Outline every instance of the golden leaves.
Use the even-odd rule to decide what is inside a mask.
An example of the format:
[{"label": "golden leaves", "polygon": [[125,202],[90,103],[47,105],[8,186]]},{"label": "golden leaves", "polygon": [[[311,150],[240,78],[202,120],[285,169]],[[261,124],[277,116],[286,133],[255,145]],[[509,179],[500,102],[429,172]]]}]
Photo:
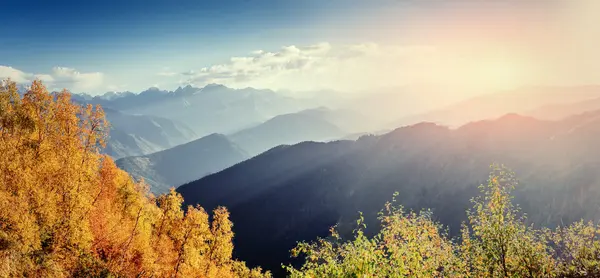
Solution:
[{"label": "golden leaves", "polygon": [[51,95],[40,81],[34,81],[29,91],[21,98],[17,93],[15,84],[11,82],[0,88],[0,188],[0,277],[59,277],[111,275],[126,277],[234,277],[243,275],[249,277],[263,277],[261,270],[248,270],[244,264],[231,259],[233,235],[228,213],[223,207],[215,210],[212,225],[207,214],[201,207],[190,207],[184,212],[181,207],[183,198],[173,190],[168,194],[155,198],[147,193],[147,186],[133,181],[129,175],[116,167],[111,158],[98,154],[107,137],[108,125],[101,107],[88,105],[83,107],[73,103],[67,90]]}]

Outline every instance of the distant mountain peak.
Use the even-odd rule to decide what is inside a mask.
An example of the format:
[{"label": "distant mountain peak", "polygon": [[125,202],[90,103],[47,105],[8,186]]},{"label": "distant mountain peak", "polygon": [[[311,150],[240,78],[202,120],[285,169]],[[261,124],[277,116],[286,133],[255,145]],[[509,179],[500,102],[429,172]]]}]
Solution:
[{"label": "distant mountain peak", "polygon": [[123,92],[109,91],[98,97],[105,100],[113,100],[132,94],[131,92]]},{"label": "distant mountain peak", "polygon": [[526,116],[516,113],[508,113],[502,116],[497,119],[499,121],[507,121],[524,120],[536,120],[532,117],[528,116]]},{"label": "distant mountain peak", "polygon": [[214,139],[225,140],[229,141],[229,137],[228,139],[224,134],[218,133],[212,133],[200,139]]},{"label": "distant mountain peak", "polygon": [[419,137],[434,137],[445,134],[451,131],[449,127],[431,122],[421,122],[416,124],[402,127],[396,129],[391,132],[386,134],[381,137],[384,138],[388,138],[394,140],[398,138],[403,138],[416,136]]},{"label": "distant mountain peak", "polygon": [[149,95],[147,94],[154,95],[164,95],[169,93],[168,91],[159,89],[158,87],[151,87],[146,90],[140,93],[139,95]]},{"label": "distant mountain peak", "polygon": [[512,126],[517,125],[517,126],[525,124],[525,125],[536,124],[544,121],[542,121],[530,116],[527,116],[516,113],[508,113],[492,121],[498,124],[507,124]]},{"label": "distant mountain peak", "polygon": [[446,126],[442,125],[432,122],[422,122],[412,125],[401,127],[395,130],[414,130],[418,131],[429,130],[446,130],[450,129]]},{"label": "distant mountain peak", "polygon": [[206,85],[202,88],[203,91],[208,90],[217,90],[225,89],[229,88],[224,85],[215,83],[211,83]]},{"label": "distant mountain peak", "polygon": [[189,84],[184,87],[179,86],[173,93],[178,96],[185,95],[192,95],[203,89],[201,89],[191,86]]},{"label": "distant mountain peak", "polygon": [[217,83],[208,83],[210,84],[206,84],[205,87],[205,88],[216,87],[226,87],[225,85]]}]

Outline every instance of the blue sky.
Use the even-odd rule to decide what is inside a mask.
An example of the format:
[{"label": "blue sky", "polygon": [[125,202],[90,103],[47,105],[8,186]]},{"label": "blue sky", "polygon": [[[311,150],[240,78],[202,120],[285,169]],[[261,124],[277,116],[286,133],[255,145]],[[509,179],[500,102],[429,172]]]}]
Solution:
[{"label": "blue sky", "polygon": [[[469,52],[492,67],[521,68],[522,57],[532,52],[528,47],[541,44],[543,37],[524,46],[517,43],[532,37],[524,31],[514,31],[514,27],[524,25],[537,33],[540,23],[531,19],[555,14],[541,1],[514,1],[509,4],[472,4],[478,1],[400,0],[195,0],[160,1],[156,0],[104,1],[9,1],[3,1],[0,16],[7,23],[0,26],[0,75],[28,80],[36,78],[77,91],[85,91],[96,94],[111,90],[140,90],[155,85],[169,90],[186,83],[198,85],[209,82],[219,82],[227,85],[268,87],[294,89],[311,89],[321,87],[345,89],[342,83],[347,83],[348,87],[371,87],[369,80],[380,77],[386,85],[394,85],[395,80],[422,81],[425,74],[407,74],[391,70],[406,65],[423,69],[441,61],[450,62],[437,68],[448,68],[466,61],[456,58]],[[440,70],[435,81],[451,76]],[[508,57],[508,66],[492,57]],[[356,84],[341,82],[343,78],[357,80]],[[377,74],[370,76],[364,71],[374,72],[370,67],[377,68]],[[533,61],[543,60],[545,56],[529,57]]]},{"label": "blue sky", "polygon": [[[326,32],[339,32],[334,25],[320,25],[326,19],[332,19],[334,15],[341,17],[352,16],[358,10],[369,10],[365,1],[316,1],[310,0],[294,1],[230,0],[127,1],[9,1],[3,4],[0,15],[7,24],[0,25],[1,34],[0,49],[1,64],[27,72],[36,73],[46,72],[57,66],[73,68],[83,72],[110,72],[115,76],[127,74],[132,78],[147,79],[150,72],[156,72],[165,67],[176,68],[191,68],[223,61],[234,55],[242,55],[254,50],[274,48],[294,44],[310,44],[327,39],[332,40],[336,36],[327,36]],[[139,89],[140,85],[131,87]]]},{"label": "blue sky", "polygon": [[202,54],[218,53],[240,50],[241,44],[249,47],[272,43],[278,40],[286,40],[295,34],[278,32],[278,29],[292,30],[293,26],[303,26],[319,18],[319,9],[313,8],[314,5],[291,5],[292,1],[186,1],[95,1],[27,1],[9,2],[0,12],[4,21],[12,24],[3,24],[0,29],[4,37],[0,50],[3,57],[10,56],[8,63],[29,66],[51,66],[55,59],[76,66],[90,66],[90,63],[102,63],[107,58],[133,60],[140,58],[153,58],[158,55],[174,55],[192,50]]}]

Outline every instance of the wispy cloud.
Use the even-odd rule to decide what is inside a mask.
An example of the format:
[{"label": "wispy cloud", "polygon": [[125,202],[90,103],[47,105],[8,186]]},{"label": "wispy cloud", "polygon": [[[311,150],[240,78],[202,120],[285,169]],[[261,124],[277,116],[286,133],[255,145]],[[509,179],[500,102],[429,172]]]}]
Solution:
[{"label": "wispy cloud", "polygon": [[3,79],[9,78],[18,83],[29,83],[36,79],[43,81],[50,90],[59,90],[65,88],[75,92],[84,92],[97,89],[103,85],[104,78],[104,74],[99,72],[84,73],[80,72],[75,69],[66,67],[53,67],[49,73],[28,73],[12,67],[0,65],[0,78]]},{"label": "wispy cloud", "polygon": [[376,85],[389,85],[416,78],[413,73],[407,72],[398,76],[399,72],[404,68],[413,66],[414,62],[426,58],[436,51],[433,47],[423,46],[385,46],[372,43],[333,46],[327,42],[313,45],[301,46],[286,46],[274,52],[262,50],[253,51],[248,56],[232,57],[227,62],[198,69],[194,69],[177,74],[181,83],[200,85],[211,83],[220,83],[232,86],[246,86],[267,87],[276,89],[285,88],[300,90],[322,88],[347,89],[367,88]]}]

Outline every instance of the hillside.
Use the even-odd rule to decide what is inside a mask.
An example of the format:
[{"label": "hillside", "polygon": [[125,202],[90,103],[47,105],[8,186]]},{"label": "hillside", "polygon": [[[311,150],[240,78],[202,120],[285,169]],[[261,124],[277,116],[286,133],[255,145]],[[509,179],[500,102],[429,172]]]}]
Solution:
[{"label": "hillside", "polygon": [[[436,218],[449,226],[451,234],[455,235],[465,217],[464,212],[470,205],[469,199],[478,193],[477,185],[487,180],[487,167],[494,162],[502,163],[513,169],[522,182],[515,193],[516,200],[529,215],[529,219],[535,223],[552,226],[562,222],[567,223],[580,219],[597,219],[600,214],[597,206],[600,195],[600,174],[595,170],[600,163],[600,150],[593,147],[595,138],[600,137],[600,121],[596,112],[556,122],[537,120],[533,118],[510,114],[495,120],[475,122],[453,129],[429,123],[423,123],[397,129],[384,135],[363,137],[356,141],[341,141],[326,143],[306,142],[291,146],[281,146],[220,172],[177,188],[189,204],[201,203],[209,207],[224,205],[231,209],[239,248],[236,255],[254,265],[258,264],[276,271],[281,263],[288,262],[288,250],[300,241],[328,235],[329,227],[339,222],[341,231],[349,233],[359,210],[363,212],[366,219],[375,219],[382,204],[390,199],[394,191],[399,191],[398,201],[410,209],[432,208]],[[378,227],[375,221],[366,223],[368,227]]]},{"label": "hillside", "polygon": [[126,172],[118,169],[111,158],[99,153],[109,126],[101,109],[88,109],[73,103],[68,91],[51,95],[40,81],[34,81],[26,94],[19,97],[15,83],[0,86],[0,154],[0,217],[0,277],[193,277],[201,274],[205,277],[271,277],[258,269],[248,269],[243,262],[232,260],[233,236],[228,212],[224,207],[212,211],[212,217],[200,206],[182,207],[183,198],[174,191],[156,197],[148,194],[144,184],[135,182]]},{"label": "hillside", "polygon": [[[538,116],[540,114],[532,114],[528,112],[547,105],[564,104],[588,100],[600,97],[600,86],[555,87],[537,87],[525,87],[513,90],[480,95],[463,101],[424,113],[414,114],[392,122],[389,127],[409,125],[424,121],[434,122],[440,124],[452,126],[459,126],[472,121],[476,121],[484,119],[492,119],[508,113],[515,113]],[[572,114],[562,114],[558,117],[554,117],[551,119],[558,119]],[[575,111],[573,114],[581,113],[585,111]]]},{"label": "hillside", "polygon": [[122,93],[111,93],[91,98],[78,95],[77,102],[99,104],[104,107],[132,114],[150,115],[175,120],[189,126],[199,137],[215,133],[230,133],[257,124],[277,115],[299,111],[313,105],[308,101],[299,100],[284,96],[269,90],[261,90],[252,88],[234,89],[219,84],[210,84],[198,89],[192,86],[180,87],[173,91],[161,90],[157,88],[150,88],[138,94],[128,92]]},{"label": "hillside", "polygon": [[569,116],[591,111],[595,111],[600,109],[600,98],[594,98],[592,99],[588,99],[581,101],[565,103],[546,105],[523,113],[540,119],[557,120]]},{"label": "hillside", "polygon": [[294,144],[305,141],[323,141],[338,138],[345,135],[346,133],[327,119],[328,113],[316,113],[313,109],[299,112],[281,115],[275,117],[263,123],[253,127],[239,131],[229,136],[237,144],[251,155],[256,155],[276,146],[287,144]]},{"label": "hillside", "polygon": [[124,113],[111,109],[104,109],[107,120],[111,123],[110,128],[109,139],[107,143],[107,147],[104,152],[116,159],[127,156],[142,155],[155,152],[188,142],[196,137],[196,134],[184,124],[168,119],[154,116],[140,115],[132,115]]},{"label": "hillside", "polygon": [[147,155],[122,158],[116,161],[117,166],[126,171],[136,178],[143,178],[150,186],[152,192],[156,194],[168,192],[169,188],[178,186],[184,183],[198,179],[206,175],[217,172],[244,160],[248,158],[247,154],[224,136],[219,134],[212,134],[185,144]]}]

